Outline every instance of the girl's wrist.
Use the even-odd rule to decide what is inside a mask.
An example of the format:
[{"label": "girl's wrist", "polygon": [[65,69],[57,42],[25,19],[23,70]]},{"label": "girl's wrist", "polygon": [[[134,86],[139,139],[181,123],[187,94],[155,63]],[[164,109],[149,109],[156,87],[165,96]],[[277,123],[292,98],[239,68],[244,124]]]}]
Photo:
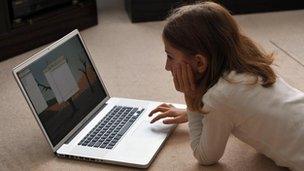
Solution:
[{"label": "girl's wrist", "polygon": [[187,116],[189,116],[191,118],[195,117],[202,116],[202,113],[198,111],[194,111],[187,108]]},{"label": "girl's wrist", "polygon": [[187,105],[187,110],[186,108],[187,112],[199,112],[199,111],[191,107],[188,107]]}]

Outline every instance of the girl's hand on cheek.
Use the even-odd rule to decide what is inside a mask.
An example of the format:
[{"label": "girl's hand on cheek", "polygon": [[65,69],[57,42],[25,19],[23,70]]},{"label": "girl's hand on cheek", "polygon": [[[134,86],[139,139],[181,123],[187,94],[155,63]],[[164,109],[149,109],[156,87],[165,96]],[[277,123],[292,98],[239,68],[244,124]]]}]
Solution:
[{"label": "girl's hand on cheek", "polygon": [[177,73],[177,66],[174,66],[171,72],[172,72],[173,79],[174,85],[176,90],[181,92],[181,88],[180,87],[178,78]]},{"label": "girl's hand on cheek", "polygon": [[190,94],[194,92],[196,88],[195,82],[194,79],[194,75],[191,68],[189,64],[182,62],[184,63],[178,64],[177,64],[174,66],[172,71],[173,79],[176,90],[185,93]]},{"label": "girl's hand on cheek", "polygon": [[197,87],[195,83],[194,75],[190,66],[190,64],[185,64],[185,63],[181,65],[181,71],[182,77],[184,88],[184,93],[192,93],[196,91],[196,87]]},{"label": "girl's hand on cheek", "polygon": [[173,77],[174,83],[176,90],[184,93],[185,101],[189,110],[197,110],[196,108],[198,107],[195,107],[200,105],[195,103],[201,103],[201,98],[204,92],[202,87],[196,85],[193,72],[189,64],[185,63],[180,63],[182,64],[178,64],[174,67],[173,68]]}]

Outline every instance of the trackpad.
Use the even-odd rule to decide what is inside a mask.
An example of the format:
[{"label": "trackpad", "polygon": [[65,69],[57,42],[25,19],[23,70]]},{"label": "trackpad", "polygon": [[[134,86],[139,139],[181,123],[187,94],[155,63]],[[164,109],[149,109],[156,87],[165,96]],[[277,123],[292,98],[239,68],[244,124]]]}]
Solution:
[{"label": "trackpad", "polygon": [[169,133],[171,129],[172,129],[177,125],[172,125],[164,124],[163,125],[162,120],[160,120],[152,124],[151,124],[149,120],[146,120],[142,122],[133,133],[132,136],[149,137],[153,136],[160,137],[166,137],[168,133]]}]

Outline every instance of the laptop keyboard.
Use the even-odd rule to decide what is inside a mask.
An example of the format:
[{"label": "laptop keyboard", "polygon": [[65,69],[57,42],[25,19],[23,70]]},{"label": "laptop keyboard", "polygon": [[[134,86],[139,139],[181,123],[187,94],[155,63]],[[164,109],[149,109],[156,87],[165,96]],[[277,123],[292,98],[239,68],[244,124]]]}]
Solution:
[{"label": "laptop keyboard", "polygon": [[123,106],[114,106],[111,110],[111,111],[107,113],[105,117],[100,121],[96,125],[78,144],[79,145],[91,147],[100,148],[112,149],[124,134],[130,127],[140,115],[144,110],[144,109],[139,110],[138,108],[127,107]]}]

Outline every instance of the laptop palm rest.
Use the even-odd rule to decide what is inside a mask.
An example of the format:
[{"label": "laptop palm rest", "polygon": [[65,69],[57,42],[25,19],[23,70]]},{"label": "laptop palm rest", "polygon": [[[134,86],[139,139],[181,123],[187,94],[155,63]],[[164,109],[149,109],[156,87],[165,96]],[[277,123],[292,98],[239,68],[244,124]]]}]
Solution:
[{"label": "laptop palm rest", "polygon": [[123,161],[125,162],[137,164],[142,166],[147,165],[151,162],[151,158],[154,158],[169,134],[177,125],[166,125],[162,123],[162,121],[155,122],[154,124],[150,124],[150,118],[146,117],[136,129],[129,133],[128,137],[126,137],[125,142],[118,146],[116,150],[112,153],[108,153],[105,157],[106,160],[109,156],[109,160],[114,158],[119,161]]}]

